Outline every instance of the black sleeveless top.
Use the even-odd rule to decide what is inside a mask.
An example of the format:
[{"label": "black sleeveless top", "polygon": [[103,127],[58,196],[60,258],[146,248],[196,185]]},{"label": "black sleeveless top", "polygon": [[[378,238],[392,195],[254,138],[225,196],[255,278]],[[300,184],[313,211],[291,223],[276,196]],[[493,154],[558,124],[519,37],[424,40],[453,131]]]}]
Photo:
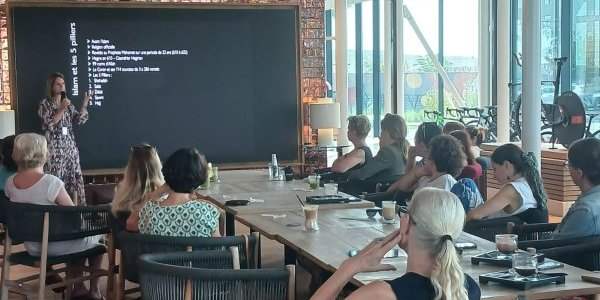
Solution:
[{"label": "black sleeveless top", "polygon": [[[434,288],[429,278],[420,275],[415,273],[406,273],[406,274],[394,280],[386,282],[391,286],[397,299],[424,300],[432,300],[435,296]],[[469,300],[479,300],[481,297],[481,292],[479,287],[475,281],[469,276],[465,274],[465,287],[467,290]]]},{"label": "black sleeveless top", "polygon": [[372,152],[368,146],[362,146],[355,149],[360,149],[364,151],[365,155],[365,158],[363,163],[356,165],[346,172],[356,170],[362,168],[367,162],[373,158]]}]

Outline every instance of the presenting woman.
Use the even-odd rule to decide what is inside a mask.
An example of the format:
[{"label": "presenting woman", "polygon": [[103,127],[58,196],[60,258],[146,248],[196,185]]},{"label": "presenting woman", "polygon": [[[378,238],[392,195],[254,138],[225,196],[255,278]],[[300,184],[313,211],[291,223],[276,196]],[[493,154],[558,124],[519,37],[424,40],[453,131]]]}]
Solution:
[{"label": "presenting woman", "polygon": [[85,123],[88,119],[88,115],[87,106],[92,94],[86,93],[81,107],[79,112],[66,96],[64,75],[60,73],[53,73],[48,77],[46,89],[47,93],[46,98],[41,101],[38,112],[39,115],[42,120],[42,127],[48,144],[49,156],[45,167],[45,171],[59,178],[65,183],[65,187],[68,193],[74,200],[77,205],[85,205],[85,197],[83,180],[79,156],[73,129],[74,124],[79,125]]}]

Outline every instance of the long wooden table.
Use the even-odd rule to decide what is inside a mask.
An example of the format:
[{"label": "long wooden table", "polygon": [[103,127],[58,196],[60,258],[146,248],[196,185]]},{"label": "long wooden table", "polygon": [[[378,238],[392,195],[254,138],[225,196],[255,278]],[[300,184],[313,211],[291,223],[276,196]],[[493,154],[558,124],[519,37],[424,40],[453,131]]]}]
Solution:
[{"label": "long wooden table", "polygon": [[[308,183],[303,180],[281,181],[269,181],[265,170],[247,170],[243,171],[228,171],[220,173],[220,183],[214,183],[206,190],[201,190],[199,192],[209,196],[214,200],[214,204],[224,210],[226,214],[226,231],[227,235],[235,235],[235,219],[237,215],[245,213],[268,213],[272,214],[277,212],[300,209],[300,204],[297,198],[298,196],[304,201],[308,195],[321,195],[325,192],[323,188],[316,190],[310,190]],[[321,205],[320,209],[324,210],[331,209],[362,208],[373,207],[373,203],[369,201],[360,200],[355,202],[336,204]],[[245,206],[228,206],[224,203],[229,200],[250,200],[251,202]]]},{"label": "long wooden table", "polygon": [[[250,170],[248,171],[227,171],[220,174],[221,182],[213,185],[202,193],[210,195],[218,206],[225,210],[228,219],[227,234],[235,234],[234,220],[238,221],[268,238],[282,243],[285,249],[286,263],[295,263],[298,256],[306,257],[321,269],[330,272],[335,272],[347,257],[350,250],[362,248],[375,238],[383,236],[398,228],[399,224],[383,224],[378,220],[373,221],[368,219],[364,208],[373,205],[369,202],[319,206],[318,216],[320,231],[308,232],[304,230],[304,215],[295,195],[303,197],[322,191],[309,191],[307,182],[300,180],[287,182],[279,181],[268,181],[267,170]],[[523,291],[508,288],[491,283],[481,286],[483,299],[544,299],[579,295],[600,294],[600,285],[582,281],[581,275],[594,274],[568,265],[556,271],[568,273],[565,284],[549,286]],[[464,252],[462,256],[463,270],[477,280],[480,274],[501,270],[501,268],[483,264],[476,266],[470,264],[470,256],[494,249],[495,245],[490,242],[465,233],[461,235],[459,241],[470,241],[477,245],[478,249]],[[396,271],[357,274],[350,282],[359,287],[375,280],[385,280],[397,278],[406,272],[406,256],[383,260],[396,266]],[[263,200],[263,202],[251,202],[248,206],[225,206],[223,202],[233,199],[251,199]]]},{"label": "long wooden table", "polygon": [[[318,218],[320,231],[306,232],[304,228],[304,217],[300,208],[283,212],[286,216],[276,218],[254,213],[247,213],[236,215],[237,220],[264,236],[282,243],[286,250],[286,263],[293,263],[294,255],[306,257],[326,271],[335,272],[344,260],[348,258],[349,251],[355,249],[361,249],[375,238],[384,236],[399,227],[399,222],[392,225],[381,223],[379,216],[374,220],[368,220],[364,209],[320,210]],[[600,285],[581,281],[581,275],[593,273],[567,265],[563,268],[552,271],[564,272],[568,274],[565,284],[547,286],[524,291],[519,291],[492,283],[481,285],[482,299],[543,299],[600,293]],[[470,261],[471,256],[494,249],[495,244],[463,232],[459,240],[472,242],[477,245],[478,249],[465,251],[462,255],[462,262],[463,270],[477,280],[480,274],[502,270],[502,268],[484,264],[472,265]],[[355,286],[360,286],[376,280],[389,280],[402,276],[406,270],[406,255],[396,258],[383,259],[385,263],[393,264],[398,269],[394,271],[366,273],[357,274],[351,281]],[[362,220],[350,220],[341,218],[354,218]]]}]

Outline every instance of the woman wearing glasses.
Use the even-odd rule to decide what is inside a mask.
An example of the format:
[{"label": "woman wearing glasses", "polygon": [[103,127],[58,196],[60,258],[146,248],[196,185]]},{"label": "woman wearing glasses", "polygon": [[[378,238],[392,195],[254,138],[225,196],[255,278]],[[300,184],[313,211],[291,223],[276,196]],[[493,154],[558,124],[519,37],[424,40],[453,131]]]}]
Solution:
[{"label": "woman wearing glasses", "polygon": [[60,178],[64,183],[68,193],[78,205],[85,205],[85,198],[83,178],[81,169],[78,149],[75,140],[73,126],[85,123],[88,119],[88,114],[87,107],[92,94],[86,93],[79,111],[65,95],[65,83],[64,76],[60,73],[52,73],[47,80],[47,97],[40,102],[38,114],[42,121],[42,129],[48,142],[48,160],[45,166],[45,171]]},{"label": "woman wearing glasses", "polygon": [[581,237],[596,235],[600,235],[600,140],[595,138],[587,138],[575,142],[569,147],[568,158],[568,166],[571,177],[577,186],[581,189],[582,193],[571,207],[554,233],[553,238],[558,239],[562,238]]},{"label": "woman wearing glasses", "polygon": [[469,276],[464,274],[453,242],[462,232],[465,214],[461,203],[455,195],[449,192],[433,188],[426,188],[415,194],[414,199],[409,206],[408,213],[401,216],[400,229],[382,239],[372,242],[356,256],[345,260],[339,268],[314,294],[311,300],[334,299],[356,273],[383,270],[389,270],[390,266],[381,265],[381,260],[386,253],[397,245],[407,252],[406,273],[402,276],[390,281],[376,281],[368,284],[353,292],[347,299],[366,299],[393,300],[400,299],[423,300],[444,299],[465,300],[480,299],[481,292],[476,282]]}]

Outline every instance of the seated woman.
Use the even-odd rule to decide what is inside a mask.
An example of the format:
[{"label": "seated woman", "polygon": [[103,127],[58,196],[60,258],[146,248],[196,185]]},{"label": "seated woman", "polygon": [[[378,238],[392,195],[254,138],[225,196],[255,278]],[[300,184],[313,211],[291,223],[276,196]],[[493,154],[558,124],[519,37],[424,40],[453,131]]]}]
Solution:
[{"label": "seated woman", "polygon": [[513,144],[506,144],[497,148],[492,155],[491,160],[495,172],[495,176],[499,183],[503,185],[496,195],[479,207],[472,210],[468,213],[468,220],[490,218],[516,215],[525,222],[530,223],[544,223],[548,221],[548,214],[546,205],[547,199],[539,173],[537,169],[535,157],[530,154],[526,154],[517,146]]},{"label": "seated woman", "polygon": [[133,214],[128,221],[127,229],[135,231],[139,226],[139,232],[143,234],[186,237],[201,237],[220,236],[218,231],[220,211],[217,207],[199,197],[194,191],[207,180],[207,164],[203,155],[193,148],[185,148],[175,151],[166,161],[162,170],[165,181],[165,186],[161,188],[160,193],[156,191],[148,195],[148,200],[139,212],[139,222]]},{"label": "seated woman", "polygon": [[367,162],[362,168],[348,172],[349,183],[340,188],[345,192],[356,195],[362,192],[375,192],[375,185],[379,182],[390,182],[395,180],[404,173],[409,145],[406,139],[407,129],[405,121],[401,116],[387,113],[381,122],[381,132],[379,140],[380,149],[376,156]]},{"label": "seated woman", "polygon": [[443,134],[449,134],[454,131],[459,130],[463,130],[463,132],[466,128],[465,127],[462,123],[454,121],[449,121],[445,123],[443,129]]},{"label": "seated woman", "polygon": [[463,168],[461,174],[456,178],[460,179],[465,178],[469,178],[475,181],[481,176],[483,172],[480,164],[475,161],[475,157],[472,151],[471,142],[469,135],[464,131],[454,131],[449,134],[454,137],[461,142],[463,150],[466,156],[467,165]]},{"label": "seated woman", "polygon": [[124,174],[124,178],[120,181],[115,190],[115,194],[112,203],[112,211],[113,215],[118,221],[123,230],[125,227],[125,221],[131,213],[138,214],[144,203],[144,195],[156,190],[164,184],[164,180],[161,171],[162,166],[158,155],[155,149],[151,146],[147,144],[142,144],[131,147],[128,162]]},{"label": "seated woman", "polygon": [[5,137],[2,141],[1,139],[1,146],[0,144],[1,149],[0,156],[1,161],[0,166],[0,191],[4,190],[7,179],[11,176],[17,172],[17,166],[15,162],[12,157],[15,135]]},{"label": "seated woman", "polygon": [[572,178],[576,185],[581,189],[582,193],[570,208],[560,224],[553,234],[553,238],[558,239],[565,238],[590,236],[595,235],[600,235],[600,140],[595,138],[586,138],[575,142],[569,147],[568,158],[568,167]]},{"label": "seated woman", "polygon": [[466,158],[461,145],[458,140],[451,136],[447,135],[441,135],[434,138],[430,141],[428,154],[424,159],[424,164],[421,166],[417,166],[394,183],[390,187],[387,191],[393,191],[398,190],[406,192],[415,191],[427,187],[434,187],[449,191],[458,182],[454,177],[460,173],[465,163]]},{"label": "seated woman", "polygon": [[381,265],[381,260],[387,252],[397,245],[408,253],[406,272],[403,276],[390,281],[374,281],[353,292],[347,299],[376,299],[380,300],[395,299],[425,300],[442,299],[467,300],[481,299],[481,292],[479,286],[471,277],[463,272],[458,255],[453,243],[462,232],[465,214],[462,205],[455,195],[449,192],[433,188],[425,188],[415,194],[414,199],[409,206],[408,212],[401,217],[399,230],[395,231],[383,239],[372,242],[356,256],[350,258],[343,262],[338,270],[322,285],[310,300],[336,299],[341,290],[357,273],[388,269],[389,266]]},{"label": "seated woman", "polygon": [[428,148],[430,142],[433,138],[442,134],[442,128],[434,122],[424,122],[419,125],[415,134],[414,140],[415,146],[410,148],[408,155],[406,171],[408,173],[417,163],[417,157],[425,158],[427,154]]},{"label": "seated woman", "polygon": [[365,140],[371,129],[370,119],[363,115],[358,115],[356,116],[352,116],[348,118],[348,125],[347,136],[349,141],[353,144],[354,148],[352,151],[335,160],[331,168],[331,171],[337,173],[342,173],[359,169],[362,167],[373,157],[370,149],[367,145]]},{"label": "seated woman", "polygon": [[[58,178],[52,175],[44,173],[43,167],[46,162],[48,154],[47,143],[45,137],[32,133],[19,134],[15,139],[12,156],[18,167],[18,171],[7,180],[5,192],[8,198],[13,202],[43,205],[75,206],[73,202],[65,189],[64,183]],[[88,237],[88,238],[56,242],[49,242],[48,247],[48,256],[66,255],[83,251],[90,249],[98,245],[98,237]],[[82,296],[87,295],[93,299],[102,299],[97,278],[91,280],[89,293],[82,281],[76,284],[73,291],[73,296]],[[24,242],[25,249],[31,256],[41,256],[41,244],[37,242]],[[103,256],[101,255],[90,259],[89,263],[91,268],[100,269]],[[69,276],[78,277],[81,273],[68,273]],[[27,220],[23,220],[23,224],[27,227]]]},{"label": "seated woman", "polygon": [[481,151],[480,147],[483,142],[485,139],[485,129],[481,128],[471,125],[466,128],[466,131],[469,135],[471,140],[472,150],[473,153],[475,157],[476,158],[480,157],[480,153]]}]

